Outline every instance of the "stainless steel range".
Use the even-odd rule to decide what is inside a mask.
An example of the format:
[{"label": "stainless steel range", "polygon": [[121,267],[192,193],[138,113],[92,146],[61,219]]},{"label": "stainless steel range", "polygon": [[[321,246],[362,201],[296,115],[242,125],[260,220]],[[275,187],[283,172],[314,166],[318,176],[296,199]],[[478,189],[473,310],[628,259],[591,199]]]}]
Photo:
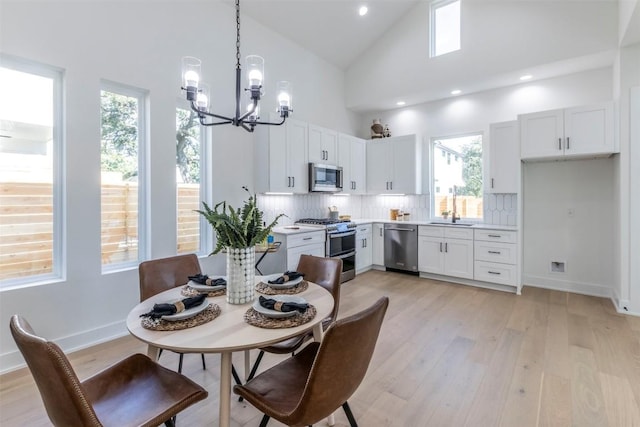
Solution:
[{"label": "stainless steel range", "polygon": [[326,229],[326,245],[325,256],[330,257],[341,258],[343,262],[343,269],[341,275],[341,282],[344,282],[355,277],[356,245],[356,224],[347,220],[324,218],[319,219],[309,218],[297,220],[296,224],[310,226],[315,226]]}]

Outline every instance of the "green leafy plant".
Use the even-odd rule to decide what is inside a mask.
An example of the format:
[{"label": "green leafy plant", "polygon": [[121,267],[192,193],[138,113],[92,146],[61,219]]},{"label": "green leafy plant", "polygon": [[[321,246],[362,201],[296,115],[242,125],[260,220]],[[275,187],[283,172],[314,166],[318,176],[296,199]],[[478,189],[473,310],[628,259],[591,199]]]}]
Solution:
[{"label": "green leafy plant", "polygon": [[241,248],[254,246],[259,243],[264,241],[268,236],[281,217],[286,215],[280,214],[267,226],[263,226],[263,212],[257,208],[257,195],[251,194],[246,186],[241,187],[251,195],[244,203],[242,208],[235,209],[224,201],[216,204],[212,210],[204,201],[203,204],[203,210],[197,210],[211,225],[216,233],[217,241],[215,249],[210,255],[216,254],[227,247],[234,248]]}]

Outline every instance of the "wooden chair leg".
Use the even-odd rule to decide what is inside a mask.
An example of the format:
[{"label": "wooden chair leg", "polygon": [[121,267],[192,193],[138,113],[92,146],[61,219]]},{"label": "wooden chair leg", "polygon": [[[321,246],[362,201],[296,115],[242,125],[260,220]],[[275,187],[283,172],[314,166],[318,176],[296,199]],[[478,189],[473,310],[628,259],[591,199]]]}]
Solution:
[{"label": "wooden chair leg", "polygon": [[350,427],[358,427],[356,421],[348,404],[348,402],[345,402],[342,406],[343,409],[346,415],[350,425]]},{"label": "wooden chair leg", "polygon": [[270,418],[269,416],[265,415],[264,415],[259,426],[260,427],[266,427],[268,422],[269,422]]}]

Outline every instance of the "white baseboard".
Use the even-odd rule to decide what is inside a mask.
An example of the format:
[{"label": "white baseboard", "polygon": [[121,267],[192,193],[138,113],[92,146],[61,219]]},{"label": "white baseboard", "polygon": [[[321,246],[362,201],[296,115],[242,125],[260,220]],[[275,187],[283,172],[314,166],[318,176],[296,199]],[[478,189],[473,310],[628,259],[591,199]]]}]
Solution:
[{"label": "white baseboard", "polygon": [[600,297],[607,298],[613,298],[613,292],[610,287],[603,285],[591,283],[584,283],[572,281],[554,279],[550,279],[547,277],[523,274],[523,286],[529,286],[568,292]]},{"label": "white baseboard", "polygon": [[[91,330],[81,332],[76,334],[61,338],[51,339],[48,337],[43,337],[54,342],[67,354],[90,347],[119,338],[128,334],[125,321],[120,321]],[[19,350],[15,350],[1,354],[0,357],[0,375],[25,367],[26,364]]]}]

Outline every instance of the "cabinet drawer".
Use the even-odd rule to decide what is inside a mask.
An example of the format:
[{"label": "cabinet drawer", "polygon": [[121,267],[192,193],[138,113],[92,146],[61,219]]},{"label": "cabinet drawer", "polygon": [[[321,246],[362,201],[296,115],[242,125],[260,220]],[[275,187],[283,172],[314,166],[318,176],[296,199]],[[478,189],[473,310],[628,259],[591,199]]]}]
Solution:
[{"label": "cabinet drawer", "polygon": [[444,227],[444,237],[449,238],[467,240],[473,240],[473,230],[468,228],[451,226]]},{"label": "cabinet drawer", "polygon": [[319,257],[325,257],[325,247],[323,243],[316,243],[314,244],[300,246],[287,250],[287,270],[296,271],[301,255],[311,255]]},{"label": "cabinet drawer", "polygon": [[475,229],[475,240],[478,241],[496,242],[507,243],[517,243],[517,232],[513,231],[486,230],[485,230]]},{"label": "cabinet drawer", "polygon": [[317,231],[306,233],[301,233],[287,236],[287,248],[297,247],[299,246],[325,242],[325,231],[323,230],[321,231]]},{"label": "cabinet drawer", "polygon": [[475,241],[474,251],[475,253],[475,260],[480,261],[484,261],[508,264],[516,264],[517,256],[517,246],[514,244],[489,242]]},{"label": "cabinet drawer", "polygon": [[363,234],[371,234],[372,232],[372,225],[370,224],[363,224],[357,226],[356,231],[358,235]]},{"label": "cabinet drawer", "polygon": [[419,226],[418,228],[418,232],[419,236],[432,237],[444,237],[444,227],[426,226]]},{"label": "cabinet drawer", "polygon": [[496,283],[516,286],[517,282],[516,278],[517,270],[515,265],[502,264],[480,261],[475,261],[474,266],[474,279],[476,280]]}]

